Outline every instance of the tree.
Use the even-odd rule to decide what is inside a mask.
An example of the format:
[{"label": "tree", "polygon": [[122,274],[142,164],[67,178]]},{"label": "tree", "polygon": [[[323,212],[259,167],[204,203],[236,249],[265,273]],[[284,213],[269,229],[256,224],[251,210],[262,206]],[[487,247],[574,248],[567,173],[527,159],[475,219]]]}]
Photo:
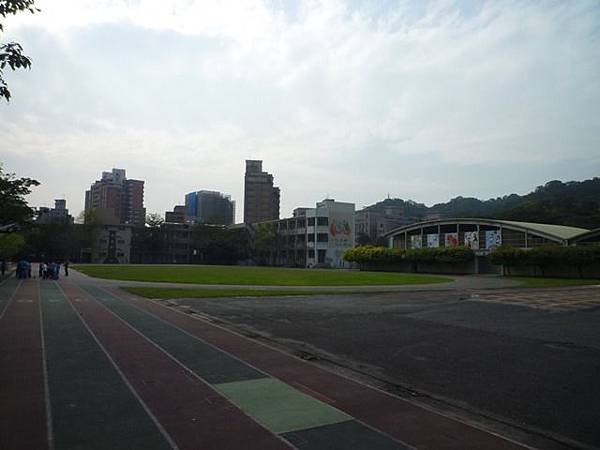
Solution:
[{"label": "tree", "polygon": [[258,260],[262,263],[267,263],[273,256],[273,255],[277,250],[277,232],[274,223],[259,223],[256,231],[254,241],[254,249]]},{"label": "tree", "polygon": [[[18,42],[9,42],[4,44],[0,43],[0,97],[4,97],[9,102],[11,95],[3,76],[3,71],[7,65],[13,70],[31,67],[31,59],[23,54],[23,48]],[[27,11],[34,13],[39,10],[34,7],[35,0],[0,0],[0,15],[3,19],[10,15],[14,15],[22,11]],[[4,32],[3,24],[0,22],[0,32]]]},{"label": "tree", "polygon": [[29,178],[16,178],[15,173],[5,173],[0,163],[0,224],[17,223],[22,223],[28,221],[33,215],[33,211],[27,204],[23,197],[31,193],[31,187],[40,185],[39,181]]},{"label": "tree", "polygon": [[26,242],[22,235],[15,233],[9,233],[0,235],[0,260],[9,259],[17,255]]},{"label": "tree", "polygon": [[148,227],[153,228],[159,228],[164,222],[164,220],[162,216],[158,213],[150,213],[146,215],[145,222]]}]

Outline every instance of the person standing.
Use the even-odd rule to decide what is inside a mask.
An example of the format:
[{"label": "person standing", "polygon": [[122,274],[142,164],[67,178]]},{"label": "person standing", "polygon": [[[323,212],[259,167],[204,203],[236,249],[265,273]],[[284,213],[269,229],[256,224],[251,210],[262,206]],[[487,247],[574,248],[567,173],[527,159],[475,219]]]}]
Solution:
[{"label": "person standing", "polygon": [[69,272],[68,272],[70,261],[69,263],[69,259],[66,259],[64,263],[64,270],[65,276],[69,277]]},{"label": "person standing", "polygon": [[7,267],[6,261],[3,259],[0,264],[0,266],[1,276],[3,277],[6,271]]}]

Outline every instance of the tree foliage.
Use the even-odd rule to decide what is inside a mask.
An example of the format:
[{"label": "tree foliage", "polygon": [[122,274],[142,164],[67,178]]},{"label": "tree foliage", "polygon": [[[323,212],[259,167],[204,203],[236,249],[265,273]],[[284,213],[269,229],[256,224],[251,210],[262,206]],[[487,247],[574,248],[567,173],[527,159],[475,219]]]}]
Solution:
[{"label": "tree foliage", "polygon": [[[20,43],[14,42],[0,43],[0,97],[4,97],[9,102],[11,94],[4,79],[3,72],[7,66],[13,70],[31,67],[31,59],[23,54],[23,49]],[[34,6],[35,0],[0,0],[0,15],[3,19],[10,15],[14,15],[23,11],[27,11],[34,13],[38,11]],[[5,31],[2,23],[0,21],[0,32]]]},{"label": "tree foliage", "polygon": [[33,215],[33,211],[27,204],[24,197],[31,193],[31,188],[40,184],[39,182],[33,179],[24,177],[18,179],[14,173],[5,173],[0,164],[0,224],[17,223],[22,223],[28,221]]},{"label": "tree foliage", "polygon": [[492,252],[490,256],[492,263],[504,266],[510,274],[511,268],[521,266],[533,266],[539,268],[543,276],[547,268],[553,266],[563,266],[568,265],[577,268],[581,277],[582,275],[582,269],[593,264],[600,264],[600,245],[578,246],[567,247],[555,245],[544,245],[527,250],[508,246],[501,246]]},{"label": "tree foliage", "polygon": [[478,217],[566,225],[591,229],[600,227],[600,177],[587,180],[563,182],[556,180],[550,181],[524,196],[513,194],[487,200],[480,200],[476,198],[459,196],[445,203],[441,203],[428,207],[424,204],[398,199],[386,199],[365,209],[382,213],[391,208],[401,209],[403,216],[416,220],[420,220],[431,214],[446,217]]},{"label": "tree foliage", "polygon": [[151,228],[156,228],[161,226],[164,222],[164,218],[158,213],[150,213],[146,215],[145,220],[146,225]]},{"label": "tree foliage", "polygon": [[0,260],[10,259],[17,255],[21,249],[25,244],[25,240],[23,236],[19,234],[15,233],[9,233],[7,234],[0,234]]},{"label": "tree foliage", "polygon": [[192,234],[193,245],[198,254],[199,262],[210,264],[234,264],[241,260],[248,258],[249,248],[248,236],[245,229],[230,229],[219,226],[215,226],[202,224],[195,224]]}]

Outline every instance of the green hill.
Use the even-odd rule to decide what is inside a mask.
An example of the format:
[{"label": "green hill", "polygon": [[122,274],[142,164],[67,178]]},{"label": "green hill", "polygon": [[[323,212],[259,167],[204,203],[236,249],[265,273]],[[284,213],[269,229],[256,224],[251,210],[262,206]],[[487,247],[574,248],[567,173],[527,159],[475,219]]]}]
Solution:
[{"label": "green hill", "polygon": [[501,219],[566,225],[592,229],[600,227],[600,178],[596,177],[589,180],[564,182],[557,180],[550,181],[543,186],[539,186],[532,192],[523,196],[512,194],[493,199],[481,200],[476,198],[459,196],[445,203],[441,203],[428,207],[424,204],[410,200],[394,199],[386,199],[366,208],[373,211],[384,211],[387,207],[402,209],[404,216],[412,218],[416,221],[425,219],[427,215],[438,214],[444,217],[490,217]]}]

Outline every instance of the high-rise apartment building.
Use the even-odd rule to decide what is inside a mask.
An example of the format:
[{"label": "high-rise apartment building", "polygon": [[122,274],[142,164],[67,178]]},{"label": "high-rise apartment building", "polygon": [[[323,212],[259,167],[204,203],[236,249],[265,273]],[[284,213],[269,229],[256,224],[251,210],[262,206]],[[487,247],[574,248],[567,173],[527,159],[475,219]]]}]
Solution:
[{"label": "high-rise apartment building", "polygon": [[144,224],[146,211],[143,204],[144,181],[127,179],[125,169],[112,169],[112,172],[102,172],[102,178],[91,185],[85,196],[85,208],[86,214],[93,210],[97,221],[104,224],[128,224],[141,226]]},{"label": "high-rise apartment building", "polygon": [[279,219],[280,199],[280,188],[273,186],[273,176],[269,173],[262,171],[262,160],[246,160],[246,167],[244,189],[244,223],[253,223]]},{"label": "high-rise apartment building", "polygon": [[229,225],[234,223],[235,215],[235,202],[231,200],[231,196],[214,191],[203,190],[186,194],[185,199],[185,214],[187,220],[202,223],[224,225]]}]

